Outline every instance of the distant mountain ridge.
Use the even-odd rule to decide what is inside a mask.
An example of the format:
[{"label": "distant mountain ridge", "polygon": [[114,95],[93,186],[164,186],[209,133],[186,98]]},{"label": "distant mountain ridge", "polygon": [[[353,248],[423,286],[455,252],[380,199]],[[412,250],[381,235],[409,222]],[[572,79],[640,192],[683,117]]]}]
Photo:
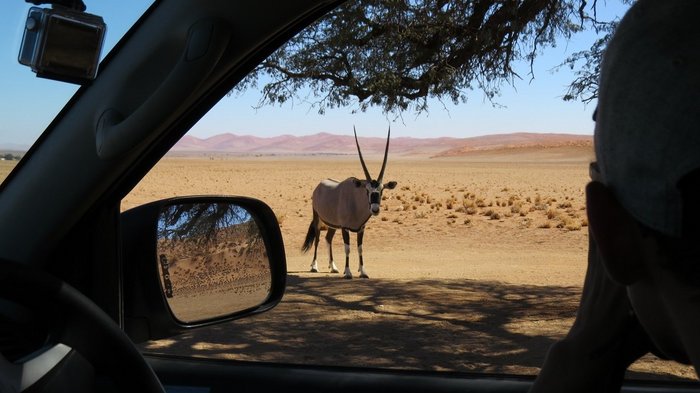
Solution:
[{"label": "distant mountain ridge", "polygon": [[[338,135],[325,132],[306,136],[283,135],[265,138],[248,135],[222,134],[202,139],[187,134],[172,148],[171,152],[198,152],[250,154],[302,155],[319,154],[357,154],[353,135]],[[461,156],[473,152],[526,147],[533,147],[592,146],[592,135],[585,135],[545,133],[512,133],[462,138],[445,137],[431,138],[422,138],[402,137],[392,138],[390,142],[390,154],[403,156],[422,155],[442,157]],[[358,137],[364,155],[383,155],[386,139],[379,137]]]}]

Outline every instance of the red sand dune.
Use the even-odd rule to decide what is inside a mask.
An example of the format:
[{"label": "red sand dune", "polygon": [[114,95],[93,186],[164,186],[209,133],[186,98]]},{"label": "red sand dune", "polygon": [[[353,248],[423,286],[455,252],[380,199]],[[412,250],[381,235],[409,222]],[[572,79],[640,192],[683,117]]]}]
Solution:
[{"label": "red sand dune", "polygon": [[[241,154],[277,154],[284,155],[335,154],[357,154],[353,135],[339,135],[324,133],[306,136],[285,135],[267,138],[226,133],[203,139],[188,135],[184,136],[173,148],[172,152],[213,152]],[[513,133],[465,138],[442,137],[438,138],[422,138],[400,137],[391,139],[390,150],[392,154],[402,156],[412,156],[417,155],[443,157],[461,156],[477,151],[532,147],[592,146],[592,135],[521,133]],[[360,143],[364,155],[383,155],[386,139],[381,137],[359,137]]]}]

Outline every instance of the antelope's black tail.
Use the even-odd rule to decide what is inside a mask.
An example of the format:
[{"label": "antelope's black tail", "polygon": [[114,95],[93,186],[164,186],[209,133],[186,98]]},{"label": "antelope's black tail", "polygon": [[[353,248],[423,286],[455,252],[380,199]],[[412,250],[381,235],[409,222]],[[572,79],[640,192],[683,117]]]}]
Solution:
[{"label": "antelope's black tail", "polygon": [[301,251],[304,253],[308,251],[315,240],[317,236],[318,230],[318,223],[319,219],[317,214],[314,209],[312,222],[310,223],[308,231],[304,242],[302,246]]}]

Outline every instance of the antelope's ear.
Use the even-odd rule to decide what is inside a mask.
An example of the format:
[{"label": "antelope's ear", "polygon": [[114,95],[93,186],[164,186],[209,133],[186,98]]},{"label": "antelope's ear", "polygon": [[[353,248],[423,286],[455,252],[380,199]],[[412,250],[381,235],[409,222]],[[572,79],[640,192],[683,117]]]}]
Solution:
[{"label": "antelope's ear", "polygon": [[357,187],[361,187],[362,185],[362,181],[356,178],[354,180],[353,178],[354,185]]},{"label": "antelope's ear", "polygon": [[384,184],[383,188],[389,189],[393,189],[397,186],[397,182],[395,181],[391,181],[389,182]]}]

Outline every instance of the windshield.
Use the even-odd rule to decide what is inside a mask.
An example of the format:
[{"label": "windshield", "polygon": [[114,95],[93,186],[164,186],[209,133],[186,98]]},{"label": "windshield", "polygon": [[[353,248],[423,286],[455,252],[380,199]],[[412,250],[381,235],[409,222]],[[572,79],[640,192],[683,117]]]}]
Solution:
[{"label": "windshield", "polygon": [[[28,11],[32,5],[20,0],[4,1],[0,19],[0,76],[3,88],[0,98],[0,112],[2,120],[0,124],[0,183],[4,180],[30,147],[34,143],[80,86],[76,85],[37,77],[30,69],[18,62],[18,55]],[[92,1],[87,0],[87,12],[101,16],[107,25],[107,31],[104,42],[101,58],[105,56],[154,1],[148,0],[138,0],[126,2]]]}]

